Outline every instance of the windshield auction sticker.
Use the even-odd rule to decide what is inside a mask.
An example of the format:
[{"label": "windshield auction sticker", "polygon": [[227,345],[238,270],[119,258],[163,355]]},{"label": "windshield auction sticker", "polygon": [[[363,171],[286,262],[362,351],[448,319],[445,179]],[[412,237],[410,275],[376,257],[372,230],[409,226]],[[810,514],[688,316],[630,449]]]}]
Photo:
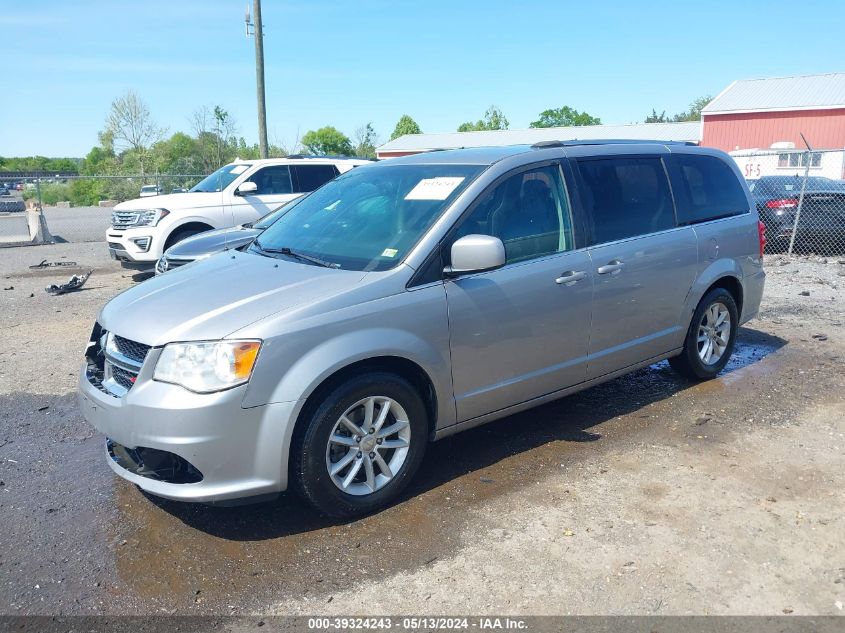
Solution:
[{"label": "windshield auction sticker", "polygon": [[405,196],[404,200],[445,200],[461,183],[466,178],[462,177],[434,177],[436,178],[423,179]]}]

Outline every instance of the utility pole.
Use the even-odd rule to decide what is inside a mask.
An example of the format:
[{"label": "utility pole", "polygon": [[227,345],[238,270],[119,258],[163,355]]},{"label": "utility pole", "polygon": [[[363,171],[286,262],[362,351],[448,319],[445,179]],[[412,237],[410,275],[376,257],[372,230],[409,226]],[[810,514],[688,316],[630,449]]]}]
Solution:
[{"label": "utility pole", "polygon": [[253,22],[250,21],[249,8],[246,13],[246,36],[250,36],[250,26],[252,26],[255,39],[255,54],[258,118],[258,127],[260,158],[268,158],[268,143],[267,138],[264,69],[263,31],[261,9],[261,0],[253,0]]}]

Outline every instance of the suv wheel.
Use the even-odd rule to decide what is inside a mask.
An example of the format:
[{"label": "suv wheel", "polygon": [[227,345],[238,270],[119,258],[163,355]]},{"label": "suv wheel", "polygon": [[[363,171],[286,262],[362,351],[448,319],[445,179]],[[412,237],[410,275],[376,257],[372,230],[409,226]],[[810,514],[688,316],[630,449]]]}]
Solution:
[{"label": "suv wheel", "polygon": [[345,518],[367,513],[386,505],[395,498],[408,483],[420,465],[427,445],[428,420],[425,407],[418,393],[407,381],[395,375],[382,372],[372,372],[354,378],[333,389],[325,400],[302,421],[303,426],[292,446],[292,480],[299,493],[321,512],[334,517]]},{"label": "suv wheel", "polygon": [[697,307],[687,334],[683,350],[680,355],[669,359],[669,363],[675,370],[689,378],[696,379],[712,379],[725,367],[733,351],[739,322],[738,310],[733,296],[726,289],[716,288],[706,294]]}]

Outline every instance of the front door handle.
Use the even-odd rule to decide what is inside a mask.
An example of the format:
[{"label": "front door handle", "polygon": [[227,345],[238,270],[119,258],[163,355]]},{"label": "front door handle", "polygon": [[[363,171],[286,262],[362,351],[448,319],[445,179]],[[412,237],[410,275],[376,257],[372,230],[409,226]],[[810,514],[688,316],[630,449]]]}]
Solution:
[{"label": "front door handle", "polygon": [[555,279],[555,283],[570,286],[585,278],[587,275],[586,271],[578,271],[570,270],[561,274],[561,276]]},{"label": "front door handle", "polygon": [[624,263],[618,260],[613,260],[606,265],[600,266],[597,270],[597,274],[612,274],[614,275],[620,273],[624,267]]}]

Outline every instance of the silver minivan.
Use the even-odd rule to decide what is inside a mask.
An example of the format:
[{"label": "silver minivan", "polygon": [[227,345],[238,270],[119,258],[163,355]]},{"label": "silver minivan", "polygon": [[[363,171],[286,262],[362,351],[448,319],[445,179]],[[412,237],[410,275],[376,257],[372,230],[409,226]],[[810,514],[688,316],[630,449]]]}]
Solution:
[{"label": "silver minivan", "polygon": [[262,499],[292,487],[323,513],[343,518],[369,512],[393,501],[417,471],[429,442],[588,387],[664,359],[690,379],[712,379],[728,363],[739,326],[757,314],[764,285],[763,258],[764,232],[738,168],[726,153],[683,144],[609,141],[541,143],[537,145],[431,152],[359,167],[324,185],[245,246],[153,278],[113,298],[98,315],[80,374],[79,401],[86,418],[106,436],[107,461],[115,472],[152,494],[178,500],[212,503]]}]

